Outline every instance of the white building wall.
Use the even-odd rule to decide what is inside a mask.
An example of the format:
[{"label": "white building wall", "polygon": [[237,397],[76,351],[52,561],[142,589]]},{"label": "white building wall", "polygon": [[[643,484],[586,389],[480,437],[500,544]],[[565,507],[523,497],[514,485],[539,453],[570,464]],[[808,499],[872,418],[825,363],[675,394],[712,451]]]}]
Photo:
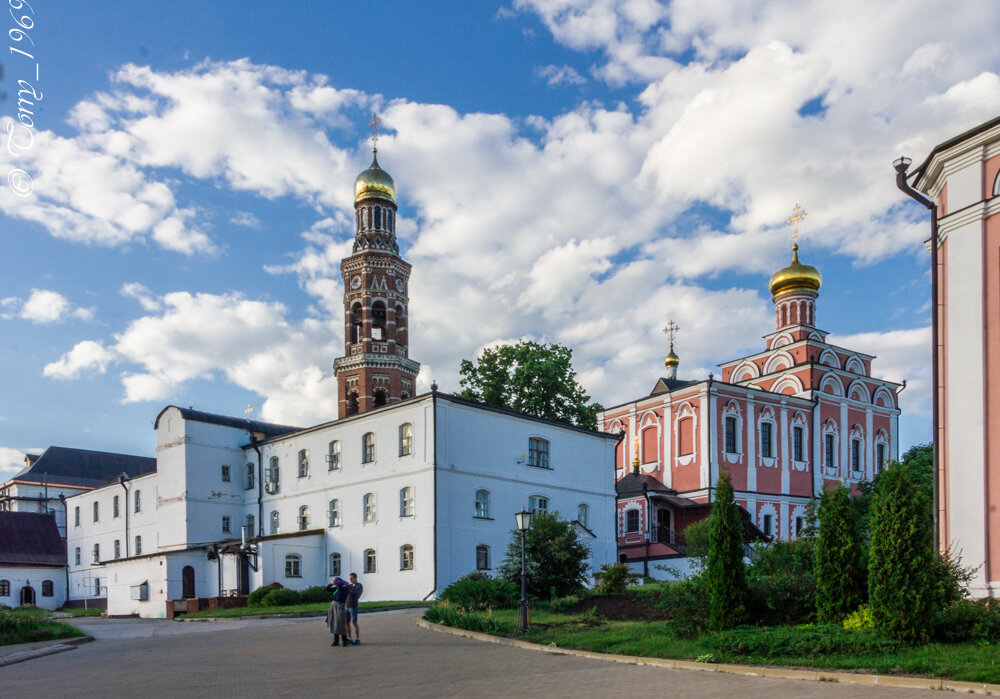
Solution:
[{"label": "white building wall", "polygon": [[[0,605],[15,607],[20,604],[20,597],[22,588],[31,587],[35,594],[35,606],[45,609],[53,610],[63,606],[66,601],[66,574],[64,568],[50,567],[10,566],[0,566],[0,580],[5,580],[9,582],[9,595],[0,595]],[[43,581],[53,582],[52,596],[43,596]]]}]

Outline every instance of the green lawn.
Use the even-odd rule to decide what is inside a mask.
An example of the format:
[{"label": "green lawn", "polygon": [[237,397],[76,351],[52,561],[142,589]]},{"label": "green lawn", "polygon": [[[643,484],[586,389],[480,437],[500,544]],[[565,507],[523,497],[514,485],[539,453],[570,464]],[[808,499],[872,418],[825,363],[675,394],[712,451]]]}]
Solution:
[{"label": "green lawn", "polygon": [[[794,655],[770,654],[766,657],[725,653],[717,649],[710,634],[687,639],[674,635],[667,622],[640,622],[606,621],[589,614],[557,614],[542,609],[531,612],[532,627],[525,639],[536,643],[613,654],[693,660],[708,657],[719,663],[760,664],[860,671],[882,674],[923,675],[975,682],[1000,683],[1000,645],[987,643],[931,644],[906,647],[879,653]],[[504,636],[515,635],[517,623],[517,610],[457,613],[453,611],[436,614],[433,608],[427,615],[430,621],[439,621],[438,616],[446,616],[448,624]],[[777,634],[795,634],[800,628],[804,634],[809,627],[772,627]]]},{"label": "green lawn", "polygon": [[[205,618],[236,618],[250,616],[326,612],[329,607],[329,602],[303,604],[274,607],[245,607],[229,609],[209,610],[184,615],[180,618],[194,619]],[[384,610],[400,608],[425,607],[430,603],[410,601],[382,601],[378,602],[359,602],[359,612]]]},{"label": "green lawn", "polygon": [[107,610],[103,608],[90,608],[86,609],[80,608],[61,608],[55,611],[61,613],[68,614],[73,617],[79,617],[102,616]]},{"label": "green lawn", "polygon": [[20,607],[15,609],[0,611],[0,645],[8,645],[31,642],[77,637],[85,635],[74,627],[62,623],[44,620],[50,612],[34,607]]}]

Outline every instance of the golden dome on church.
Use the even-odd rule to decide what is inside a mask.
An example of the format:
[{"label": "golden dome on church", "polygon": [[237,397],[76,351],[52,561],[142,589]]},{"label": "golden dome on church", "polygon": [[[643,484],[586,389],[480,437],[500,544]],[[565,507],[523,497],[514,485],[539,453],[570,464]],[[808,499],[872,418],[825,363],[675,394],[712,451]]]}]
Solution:
[{"label": "golden dome on church", "polygon": [[664,361],[664,365],[669,369],[679,366],[680,361],[673,349],[672,343],[670,350]]},{"label": "golden dome on church", "polygon": [[822,283],[822,277],[819,271],[814,266],[800,264],[797,254],[798,246],[797,244],[793,246],[793,256],[791,264],[775,273],[770,280],[770,291],[773,297],[792,291],[803,290],[807,291],[818,292]]},{"label": "golden dome on church", "polygon": [[371,198],[383,199],[395,203],[396,187],[390,175],[379,166],[376,155],[373,155],[373,161],[369,168],[359,174],[355,183],[356,202]]}]

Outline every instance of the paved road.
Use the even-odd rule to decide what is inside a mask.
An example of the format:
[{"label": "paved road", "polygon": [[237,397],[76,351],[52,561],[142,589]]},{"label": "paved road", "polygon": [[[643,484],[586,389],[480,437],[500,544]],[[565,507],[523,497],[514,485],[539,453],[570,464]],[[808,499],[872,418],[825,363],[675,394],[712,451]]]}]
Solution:
[{"label": "paved road", "polygon": [[575,657],[552,655],[471,640],[416,627],[419,610],[364,615],[361,619],[364,645],[348,648],[332,647],[321,618],[185,623],[166,621],[85,619],[74,622],[99,640],[70,651],[0,668],[0,694],[12,697],[72,697],[329,696],[345,694],[352,697],[490,697],[504,695],[559,697],[765,697],[929,697],[928,690],[900,690],[641,667]]}]

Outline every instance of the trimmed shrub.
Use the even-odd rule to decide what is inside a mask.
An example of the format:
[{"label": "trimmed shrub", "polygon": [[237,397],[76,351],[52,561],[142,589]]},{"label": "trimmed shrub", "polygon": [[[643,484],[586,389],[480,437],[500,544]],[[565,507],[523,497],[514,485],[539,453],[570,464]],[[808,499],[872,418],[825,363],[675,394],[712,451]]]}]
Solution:
[{"label": "trimmed shrub", "polygon": [[847,616],[842,623],[843,627],[848,630],[861,631],[870,631],[874,629],[874,620],[871,609],[869,605],[862,605],[859,609]]},{"label": "trimmed shrub", "polygon": [[925,488],[921,486],[919,474],[909,464],[893,464],[879,475],[871,506],[871,544],[869,564],[869,598],[877,630],[891,638],[916,641],[926,638],[929,625],[941,605],[934,576],[935,555],[933,537],[932,505]]},{"label": "trimmed shrub", "polygon": [[711,608],[704,577],[700,576],[691,579],[671,582],[666,584],[656,599],[655,606],[659,609],[666,611],[670,616],[669,625],[674,634],[684,637],[694,637],[708,630]]},{"label": "trimmed shrub", "polygon": [[276,582],[269,585],[260,587],[252,592],[248,595],[247,604],[252,607],[259,606],[264,606],[262,601],[265,596],[274,590],[279,589],[283,589],[283,586],[279,583]]},{"label": "trimmed shrub", "polygon": [[316,603],[331,603],[334,594],[325,590],[325,586],[312,586],[298,592],[300,604]]},{"label": "trimmed shrub", "polygon": [[596,587],[599,592],[605,594],[622,594],[641,577],[632,571],[626,563],[618,563],[602,565],[600,571],[596,572],[594,576],[598,583]]},{"label": "trimmed shrub", "polygon": [[445,588],[440,595],[440,599],[448,602],[455,606],[470,609],[498,609],[515,608],[520,598],[519,591],[511,582],[501,578],[492,578],[488,575],[479,571],[475,571],[460,578]]},{"label": "trimmed shrub", "polygon": [[935,640],[947,643],[956,643],[970,641],[978,641],[995,642],[1000,641],[1000,604],[995,600],[972,600],[962,599],[953,602],[940,611],[936,616],[932,628],[932,635]]},{"label": "trimmed shrub", "polygon": [[513,632],[514,628],[506,626],[493,617],[491,608],[485,611],[472,611],[457,607],[448,602],[438,602],[426,610],[424,617],[427,621],[447,626],[496,635],[502,635]]},{"label": "trimmed shrub", "polygon": [[261,601],[262,606],[268,607],[287,606],[298,604],[300,601],[299,593],[294,590],[282,588],[283,589],[273,589],[264,596]]},{"label": "trimmed shrub", "polygon": [[[539,511],[533,515],[531,525],[526,536],[526,552],[529,595],[533,598],[546,600],[574,594],[583,590],[588,566],[589,549],[579,538],[576,528],[573,524],[561,518],[559,514]],[[507,580],[520,589],[521,556],[521,534],[516,530],[512,530],[510,542],[503,562],[499,570],[499,576]]]},{"label": "trimmed shrub", "polygon": [[815,594],[816,579],[811,573],[798,575],[789,574],[763,575],[749,575],[748,580],[747,611],[747,620],[751,623],[768,626],[812,623],[816,621]]},{"label": "trimmed shrub", "polygon": [[899,647],[900,643],[868,632],[850,631],[839,625],[808,625],[795,627],[743,627],[723,632],[714,636],[709,642],[717,652],[738,656],[766,659],[779,656],[811,657],[841,654],[850,655],[861,655],[891,652]]},{"label": "trimmed shrub", "polygon": [[744,557],[744,532],[739,509],[735,502],[732,483],[728,471],[720,477],[709,521],[709,553],[705,576],[710,604],[710,626],[714,631],[730,628],[742,622],[746,613],[745,601],[747,596]]},{"label": "trimmed shrub", "polygon": [[862,548],[858,532],[856,512],[851,502],[849,490],[843,485],[839,485],[822,493],[819,504],[819,528],[815,546],[815,593],[817,617],[822,622],[830,623],[839,622],[864,602],[865,575],[862,566]]}]

